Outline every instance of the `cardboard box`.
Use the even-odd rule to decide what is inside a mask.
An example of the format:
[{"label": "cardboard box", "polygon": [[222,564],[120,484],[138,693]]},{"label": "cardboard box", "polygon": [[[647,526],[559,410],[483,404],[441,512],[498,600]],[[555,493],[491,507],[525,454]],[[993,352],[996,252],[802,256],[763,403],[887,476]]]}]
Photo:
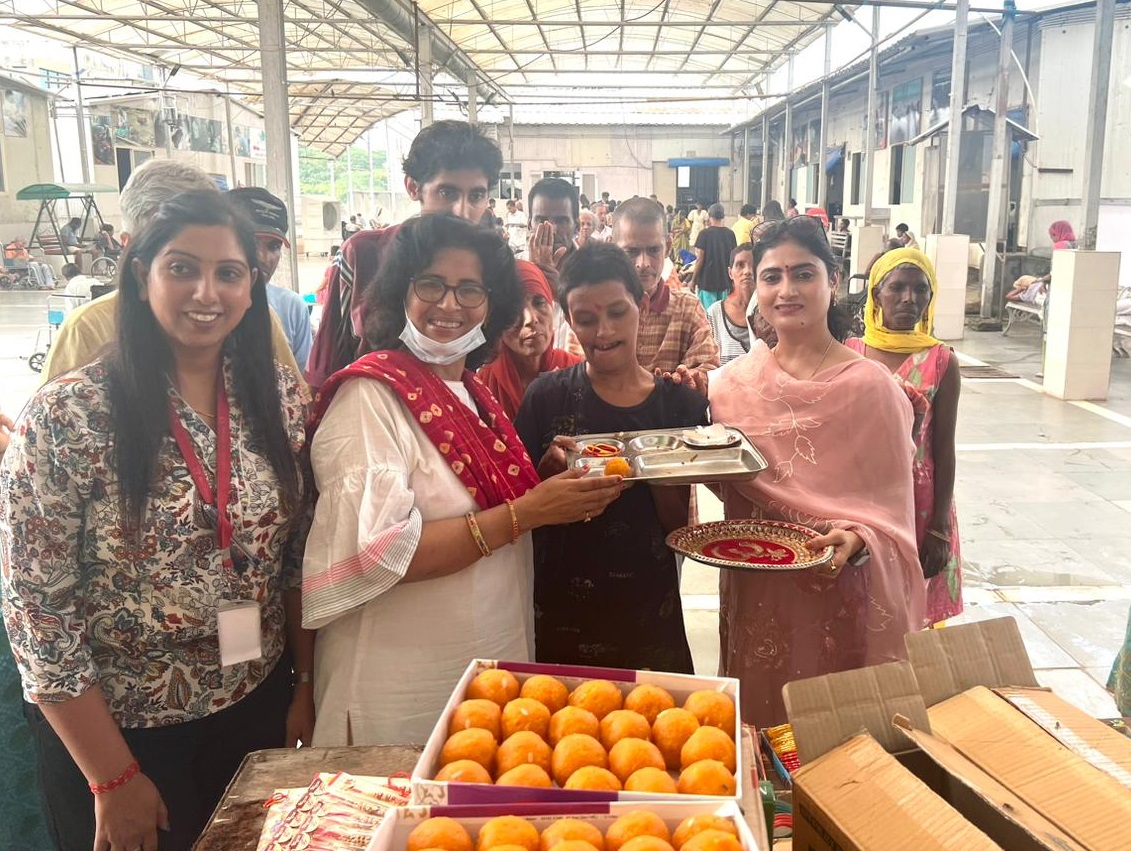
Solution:
[{"label": "cardboard box", "polygon": [[733,738],[736,743],[736,794],[729,798],[685,795],[676,796],[624,791],[618,793],[520,787],[502,787],[437,781],[433,779],[440,768],[440,754],[446,740],[451,716],[461,702],[472,679],[483,670],[497,668],[508,670],[521,682],[536,674],[546,674],[558,678],[571,690],[582,682],[595,679],[607,679],[617,684],[626,696],[636,685],[651,684],[666,689],[680,706],[693,691],[713,689],[726,694],[740,707],[739,682],[735,679],[628,670],[486,660],[472,661],[458,682],[427,742],[412,775],[412,803],[419,805],[439,805],[460,806],[497,803],[586,801],[595,802],[621,801],[700,800],[715,802],[730,800],[740,804],[750,782],[749,749],[742,746],[741,722],[737,717]]},{"label": "cardboard box", "polygon": [[384,819],[367,847],[367,851],[404,851],[409,833],[422,821],[430,817],[443,816],[454,818],[467,828],[474,841],[478,829],[493,817],[501,815],[515,815],[525,818],[541,831],[557,820],[565,817],[576,818],[595,825],[604,832],[620,816],[636,810],[648,810],[660,816],[672,831],[686,818],[693,815],[712,814],[731,819],[736,826],[744,851],[770,851],[767,843],[760,844],[748,827],[737,805],[732,801],[709,802],[705,801],[669,802],[598,802],[586,803],[483,805],[474,807],[460,806],[407,807],[394,809]]},{"label": "cardboard box", "polygon": [[[809,815],[795,818],[795,848],[829,848],[862,849],[981,847],[948,844],[948,820],[958,813],[986,837],[1011,851],[1046,849],[1085,851],[1131,848],[1131,741],[1038,686],[1014,620],[1007,618],[908,635],[909,661],[787,684],[784,697],[803,766],[794,776],[794,794]],[[936,825],[941,830],[933,839],[908,839],[907,812],[919,826]],[[853,774],[838,777],[831,766],[856,766]],[[862,746],[856,737],[864,729],[875,747]],[[866,815],[862,812],[865,799],[879,802]],[[885,760],[875,752],[879,747],[889,755]]]}]

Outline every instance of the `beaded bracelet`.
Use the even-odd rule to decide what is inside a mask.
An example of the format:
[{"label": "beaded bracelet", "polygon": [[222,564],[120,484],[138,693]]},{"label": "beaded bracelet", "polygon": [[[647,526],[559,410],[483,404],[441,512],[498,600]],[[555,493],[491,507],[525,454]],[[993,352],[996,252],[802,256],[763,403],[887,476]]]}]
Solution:
[{"label": "beaded bracelet", "polygon": [[478,548],[481,553],[482,557],[488,557],[493,553],[483,536],[473,512],[469,512],[464,516],[472,536]]},{"label": "beaded bracelet", "polygon": [[95,795],[105,794],[118,788],[124,785],[134,778],[140,771],[139,763],[135,760],[128,765],[121,774],[114,778],[103,783],[93,783],[89,784],[90,791]]},{"label": "beaded bracelet", "polygon": [[519,540],[521,536],[521,531],[514,503],[510,498],[505,500],[510,514],[511,524],[511,544],[516,544]]}]

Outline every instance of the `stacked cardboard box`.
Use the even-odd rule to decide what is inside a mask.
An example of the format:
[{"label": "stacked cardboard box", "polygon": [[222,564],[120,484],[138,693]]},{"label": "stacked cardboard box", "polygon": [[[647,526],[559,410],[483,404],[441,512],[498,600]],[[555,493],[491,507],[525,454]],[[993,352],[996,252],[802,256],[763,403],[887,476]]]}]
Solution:
[{"label": "stacked cardboard box", "polygon": [[787,684],[784,695],[803,767],[794,774],[794,849],[872,851],[976,849],[1106,851],[1131,848],[1131,740],[1038,686],[1014,620],[1008,618],[910,635],[908,639],[909,661]]}]

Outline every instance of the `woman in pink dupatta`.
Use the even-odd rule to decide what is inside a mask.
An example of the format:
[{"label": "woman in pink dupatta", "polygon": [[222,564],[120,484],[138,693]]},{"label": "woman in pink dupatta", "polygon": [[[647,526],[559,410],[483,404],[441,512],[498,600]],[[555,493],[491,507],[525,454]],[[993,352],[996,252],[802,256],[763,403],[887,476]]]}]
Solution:
[{"label": "woman in pink dupatta", "polygon": [[907,397],[885,369],[840,345],[830,310],[836,283],[836,262],[821,231],[800,217],[775,226],[755,247],[756,288],[759,310],[775,328],[779,341],[773,350],[758,340],[748,353],[711,374],[709,392],[712,420],[743,428],[767,458],[771,467],[753,482],[724,485],[722,492],[727,519],[760,518],[797,522],[822,532],[813,548],[836,547],[830,568],[796,572],[723,572],[720,581],[720,673],[743,680],[741,713],[745,722],[767,727],[786,721],[782,689],[787,682],[904,658],[904,635],[925,626],[925,585],[918,558],[913,511],[913,412]]}]

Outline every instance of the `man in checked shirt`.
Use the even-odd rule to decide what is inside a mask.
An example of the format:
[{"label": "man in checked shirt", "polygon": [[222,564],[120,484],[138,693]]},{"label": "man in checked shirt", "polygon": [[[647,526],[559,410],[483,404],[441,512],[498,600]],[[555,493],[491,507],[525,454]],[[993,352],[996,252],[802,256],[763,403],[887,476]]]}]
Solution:
[{"label": "man in checked shirt", "polygon": [[719,351],[711,331],[706,314],[697,297],[688,291],[669,289],[661,275],[671,246],[664,224],[664,209],[650,199],[637,197],[619,204],[613,215],[613,242],[629,255],[643,284],[645,298],[641,307],[637,354],[640,364],[651,371],[706,392],[706,372],[720,365]]}]

